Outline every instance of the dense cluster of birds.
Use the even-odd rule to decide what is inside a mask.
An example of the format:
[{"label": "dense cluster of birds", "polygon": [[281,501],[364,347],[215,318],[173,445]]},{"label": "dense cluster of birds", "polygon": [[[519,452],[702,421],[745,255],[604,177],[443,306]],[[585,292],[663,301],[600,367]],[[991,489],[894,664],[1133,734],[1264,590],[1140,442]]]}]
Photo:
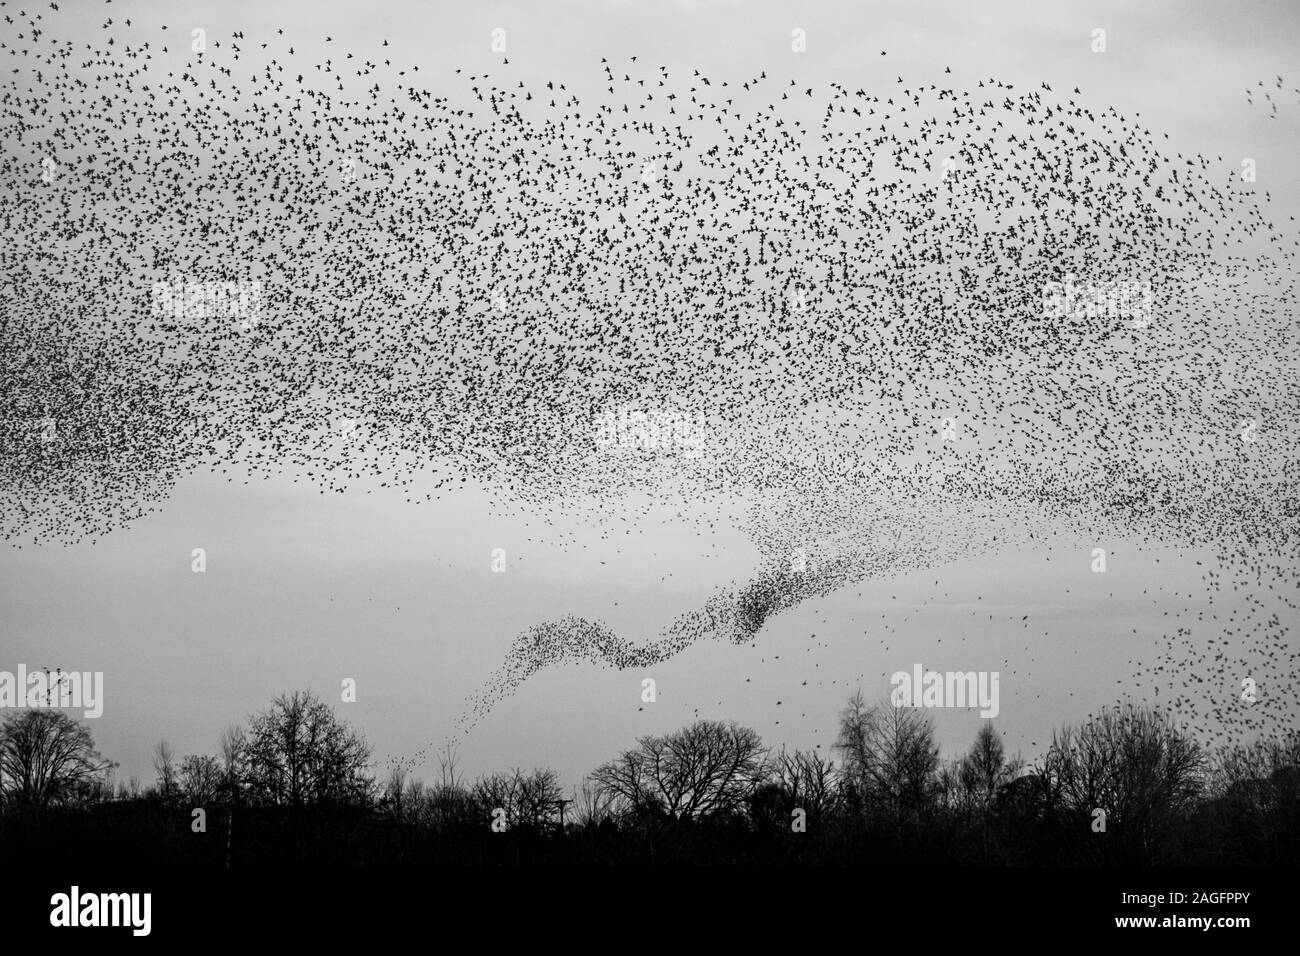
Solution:
[{"label": "dense cluster of birds", "polygon": [[[590,94],[519,78],[505,57],[495,75],[394,65],[383,50],[346,50],[328,37],[319,61],[286,35],[197,39],[188,25],[147,24],[106,14],[94,43],[63,39],[58,4],[22,8],[0,1],[0,298],[0,531],[13,546],[101,535],[158,506],[186,473],[287,474],[338,493],[368,475],[424,501],[470,482],[493,489],[501,509],[635,526],[642,493],[679,501],[703,526],[735,508],[768,564],[648,641],[630,642],[579,616],[540,624],[519,635],[497,675],[466,705],[465,728],[541,668],[579,659],[625,669],[661,661],[704,637],[748,641],[773,614],[862,579],[906,572],[1067,530],[1085,547],[1121,535],[1217,553],[1207,588],[1251,588],[1259,614],[1181,624],[1148,675],[1156,684],[1182,681],[1174,705],[1187,719],[1244,732],[1294,718],[1296,659],[1277,611],[1296,610],[1296,217],[1275,218],[1267,184],[1244,180],[1236,157],[1186,155],[1138,119],[1044,84],[1026,90],[992,77],[810,87],[765,71],[734,79],[601,58]],[[256,316],[189,316],[156,309],[155,284],[262,283]],[[1063,282],[1147,288],[1149,308],[1044,309],[1044,289]],[[691,454],[638,428],[669,408],[704,423],[703,454]],[[613,409],[629,430],[616,445],[599,445],[592,432]],[[1244,708],[1234,692],[1242,674],[1260,674],[1261,700]]]}]

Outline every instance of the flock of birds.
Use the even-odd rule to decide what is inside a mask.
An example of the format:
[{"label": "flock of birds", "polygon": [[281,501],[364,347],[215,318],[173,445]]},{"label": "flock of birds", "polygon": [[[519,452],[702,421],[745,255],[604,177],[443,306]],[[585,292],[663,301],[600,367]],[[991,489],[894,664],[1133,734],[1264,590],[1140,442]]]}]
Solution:
[{"label": "flock of birds", "polygon": [[[1269,117],[1276,120],[1278,113],[1278,106],[1285,92],[1283,85],[1283,78],[1277,75],[1274,90],[1267,89],[1263,80],[1257,81],[1257,88],[1262,90],[1265,103],[1269,105],[1270,109]],[[1248,87],[1245,91],[1248,105],[1255,106],[1254,95],[1255,91]],[[1291,93],[1300,94],[1300,88],[1292,88]],[[1274,98],[1274,91],[1277,95],[1277,99]]]},{"label": "flock of birds", "polygon": [[[475,482],[538,522],[566,515],[638,535],[643,493],[681,503],[684,521],[740,520],[767,562],[752,579],[721,590],[656,637],[632,642],[581,616],[540,623],[517,637],[501,667],[465,707],[465,732],[537,670],[580,659],[615,668],[649,667],[706,638],[748,642],[773,615],[853,584],[1070,534],[1083,550],[1121,536],[1218,555],[1203,577],[1212,596],[1247,590],[1249,607],[1180,624],[1141,676],[1189,723],[1234,737],[1293,724],[1297,657],[1282,617],[1296,612],[1296,217],[1275,217],[1266,185],[1243,179],[1237,157],[1186,155],[1140,121],[1071,92],[942,74],[869,88],[777,80],[775,68],[735,79],[601,58],[590,92],[521,79],[505,56],[495,75],[394,65],[384,49],[348,51],[327,37],[319,61],[285,35],[196,39],[188,25],[150,25],[106,13],[94,43],[62,38],[65,13],[0,0],[0,299],[0,531],[13,546],[100,536],[160,506],[183,475],[215,468],[229,479],[283,473],[337,494],[368,475],[419,502]],[[682,408],[706,424],[701,456],[643,442],[597,449],[592,423],[628,407],[649,416]],[[264,290],[254,322],[153,311],[153,285],[255,282]],[[1046,315],[1043,289],[1070,276],[1083,284],[1149,284],[1150,315],[1091,308]],[[1259,679],[1260,699],[1245,707],[1234,690],[1248,673]]]}]

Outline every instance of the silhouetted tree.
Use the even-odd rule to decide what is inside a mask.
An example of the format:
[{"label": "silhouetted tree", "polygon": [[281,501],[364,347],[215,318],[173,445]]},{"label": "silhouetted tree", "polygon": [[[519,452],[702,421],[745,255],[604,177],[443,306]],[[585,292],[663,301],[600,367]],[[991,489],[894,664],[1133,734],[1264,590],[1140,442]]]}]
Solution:
[{"label": "silhouetted tree", "polygon": [[767,752],[758,733],[733,722],[701,721],[665,736],[646,736],[639,739],[638,746],[596,769],[591,776],[598,792],[619,813],[663,815],[676,819],[696,819],[741,811],[752,793],[768,777]]},{"label": "silhouetted tree", "polygon": [[269,709],[251,719],[243,750],[246,790],[253,801],[271,805],[297,807],[325,803],[346,804],[365,803],[370,796],[374,781],[365,774],[371,750],[360,735],[335,716],[330,707],[311,693],[297,691],[279,696]]},{"label": "silhouetted tree", "polygon": [[575,819],[579,826],[586,827],[597,826],[612,819],[614,795],[602,790],[589,775],[576,790],[574,807]]},{"label": "silhouetted tree", "polygon": [[527,827],[533,830],[549,830],[559,821],[559,800],[564,796],[555,771],[541,768],[528,772],[517,768],[507,773],[493,773],[480,778],[471,788],[471,795],[478,814],[486,827],[494,810],[504,809],[507,826],[511,829]]},{"label": "silhouetted tree", "polygon": [[938,794],[939,751],[934,739],[933,721],[922,709],[908,707],[895,707],[887,701],[868,707],[859,691],[855,693],[841,714],[839,733],[834,747],[844,755],[843,771],[854,796],[866,812],[880,811],[897,827],[931,809]]},{"label": "silhouetted tree", "polygon": [[156,792],[159,798],[165,803],[172,803],[179,795],[179,790],[177,782],[177,773],[173,753],[169,744],[166,740],[161,740],[155,746],[152,764],[156,774]]},{"label": "silhouetted tree", "polygon": [[1023,767],[1023,761],[1018,758],[1007,758],[1001,737],[994,730],[991,722],[985,722],[980,728],[970,750],[957,764],[956,776],[961,800],[966,808],[986,812],[990,809],[999,791],[1019,775]]},{"label": "silhouetted tree", "polygon": [[1212,796],[1232,799],[1264,810],[1274,802],[1279,786],[1284,789],[1300,764],[1300,731],[1292,730],[1281,740],[1259,740],[1248,745],[1236,744],[1222,747],[1209,758],[1209,788]]},{"label": "silhouetted tree", "polygon": [[1300,862],[1297,846],[1300,836],[1300,731],[1291,730],[1280,740],[1259,740],[1249,744],[1235,744],[1220,748],[1211,756],[1208,791],[1214,802],[1211,823],[1224,845],[1231,847],[1241,862],[1285,865]]},{"label": "silhouetted tree", "polygon": [[383,796],[383,804],[400,820],[403,815],[403,802],[408,788],[409,778],[409,770],[403,765],[399,765],[392,768],[384,785]]},{"label": "silhouetted tree", "polygon": [[39,812],[51,806],[78,801],[115,765],[97,752],[89,729],[61,711],[49,709],[29,709],[5,716],[0,723],[0,793],[7,801]]},{"label": "silhouetted tree", "polygon": [[137,776],[132,775],[126,780],[117,779],[115,788],[114,799],[118,801],[126,801],[138,799],[143,791],[143,784]]},{"label": "silhouetted tree", "polygon": [[246,738],[243,728],[238,725],[231,725],[220,734],[218,742],[222,757],[222,768],[224,779],[224,792],[227,808],[227,828],[225,864],[228,869],[231,865],[233,850],[234,818],[240,795],[239,779],[246,745]]},{"label": "silhouetted tree", "polygon": [[[856,693],[840,716],[836,763],[804,750],[769,754],[754,730],[705,720],[664,736],[649,736],[593,772],[576,792],[568,824],[558,830],[561,789],[554,771],[518,769],[462,784],[450,747],[440,758],[442,782],[428,786],[399,772],[389,779],[376,813],[364,742],[309,693],[283,695],[245,731],[234,727],[222,735],[220,758],[189,755],[176,764],[166,744],[156,749],[159,783],[140,799],[140,781],[119,782],[118,805],[100,806],[112,781],[85,728],[54,709],[9,715],[0,726],[0,855],[61,854],[89,846],[102,853],[139,852],[160,861],[221,864],[220,846],[190,838],[180,816],[183,806],[227,806],[225,865],[233,861],[234,817],[241,816],[239,860],[251,863],[490,865],[616,864],[839,864],[929,861],[947,864],[1059,865],[1081,863],[1300,864],[1300,730],[1275,739],[1222,748],[1207,761],[1186,734],[1154,710],[1121,707],[1059,732],[1039,764],[1026,772],[988,723],[981,725],[969,751],[941,765],[925,711],[867,703]],[[506,810],[507,833],[491,833],[492,810]],[[1093,810],[1106,810],[1106,832],[1093,830]],[[178,796],[164,813],[156,795],[173,790]],[[806,830],[792,831],[795,809],[804,810]],[[41,815],[16,811],[40,805]]]},{"label": "silhouetted tree", "polygon": [[842,804],[841,776],[831,761],[824,759],[814,752],[797,750],[791,754],[784,749],[772,762],[777,784],[784,795],[783,808],[785,812],[783,822],[788,823],[788,811],[798,807],[804,810],[808,820],[814,822],[829,816],[838,811]]},{"label": "silhouetted tree", "polygon": [[[1059,794],[1063,822],[1092,854],[1106,861],[1121,856],[1149,860],[1160,853],[1162,838],[1175,817],[1189,811],[1202,790],[1205,759],[1193,739],[1172,725],[1162,711],[1126,704],[1101,713],[1077,728],[1067,727],[1055,735],[1039,771],[1055,794]],[[1091,821],[1097,808],[1105,811],[1109,840],[1089,839]]]},{"label": "silhouetted tree", "polygon": [[208,755],[187,755],[181,762],[177,782],[181,798],[188,807],[206,807],[215,803],[222,790],[223,782],[223,775],[221,767],[216,758]]}]

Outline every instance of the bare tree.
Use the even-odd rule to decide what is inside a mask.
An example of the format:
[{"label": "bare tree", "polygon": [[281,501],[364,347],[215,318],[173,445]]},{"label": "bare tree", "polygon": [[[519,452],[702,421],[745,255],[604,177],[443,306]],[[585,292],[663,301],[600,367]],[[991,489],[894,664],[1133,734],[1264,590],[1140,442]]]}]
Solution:
[{"label": "bare tree", "polygon": [[187,755],[181,762],[177,785],[185,804],[191,807],[205,807],[215,802],[223,788],[223,775],[221,766],[215,757],[208,755]]},{"label": "bare tree", "polygon": [[1250,744],[1234,744],[1219,748],[1209,760],[1208,792],[1228,813],[1217,814],[1230,831],[1224,835],[1230,843],[1242,846],[1258,864],[1290,862],[1284,848],[1294,843],[1295,822],[1300,816],[1300,731],[1292,729],[1280,739],[1258,740]]},{"label": "bare tree", "polygon": [[157,792],[164,802],[170,802],[180,795],[177,781],[177,771],[175,766],[173,753],[169,744],[166,740],[161,740],[156,744],[152,761],[157,781]]},{"label": "bare tree", "polygon": [[991,722],[985,722],[980,728],[970,750],[956,765],[955,781],[963,808],[983,812],[989,811],[1002,788],[1018,776],[1023,768],[1023,761],[1018,757],[1008,759],[1001,737],[994,730]]},{"label": "bare tree", "polygon": [[868,707],[860,692],[855,693],[841,714],[839,734],[835,746],[844,756],[844,773],[856,799],[868,810],[879,809],[892,818],[896,825],[931,808],[938,793],[939,753],[934,738],[933,721],[919,708],[894,706],[887,701]]},{"label": "bare tree", "polygon": [[561,814],[563,793],[556,772],[548,768],[538,768],[529,773],[515,770],[515,804],[521,820],[538,829],[547,829],[557,821],[562,824]]},{"label": "bare tree", "polygon": [[767,752],[758,733],[733,722],[701,721],[667,735],[641,737],[637,747],[596,769],[591,776],[601,796],[622,812],[663,814],[676,819],[697,819],[716,814],[740,812],[757,787],[768,778]]},{"label": "bare tree", "polygon": [[238,725],[230,725],[219,734],[218,745],[221,756],[221,769],[225,782],[227,800],[234,802],[238,790],[239,778],[246,745],[246,737],[243,728]]},{"label": "bare tree", "polygon": [[458,783],[445,782],[425,789],[422,798],[421,811],[431,825],[440,828],[466,824],[479,825],[482,821],[482,814],[470,789],[460,784],[457,777]]},{"label": "bare tree", "polygon": [[385,803],[399,819],[403,816],[403,800],[407,787],[409,772],[405,765],[399,764],[391,769],[387,780],[384,786],[383,798]]},{"label": "bare tree", "polygon": [[238,725],[230,725],[220,733],[218,744],[221,751],[227,809],[226,867],[230,868],[233,851],[233,826],[235,811],[240,795],[239,778],[240,768],[246,744],[246,739],[243,728]]},{"label": "bare tree", "polygon": [[839,806],[841,799],[840,777],[832,761],[824,759],[814,751],[796,750],[792,755],[783,748],[774,761],[777,780],[786,796],[789,807],[803,809],[811,820],[822,818],[834,812]]},{"label": "bare tree", "polygon": [[584,827],[598,825],[612,818],[614,797],[610,794],[602,791],[591,777],[586,777],[575,791],[574,796],[575,819],[578,825]]},{"label": "bare tree", "polygon": [[449,741],[437,755],[440,774],[440,785],[445,788],[458,788],[462,781],[457,769],[457,755],[455,745]]},{"label": "bare tree", "polygon": [[487,820],[498,809],[504,810],[508,828],[528,827],[534,829],[547,829],[556,821],[563,792],[560,788],[557,774],[551,769],[536,769],[528,773],[517,768],[509,772],[488,774],[478,779],[471,788],[472,798],[479,816]]},{"label": "bare tree", "polygon": [[1280,740],[1258,740],[1251,744],[1236,744],[1224,746],[1215,751],[1208,759],[1208,788],[1211,796],[1232,800],[1242,806],[1250,806],[1258,810],[1266,810],[1275,802],[1278,786],[1292,776],[1300,766],[1300,730],[1291,730]]},{"label": "bare tree", "polygon": [[[1190,809],[1202,791],[1205,760],[1196,742],[1172,725],[1162,711],[1128,705],[1103,712],[1077,728],[1067,727],[1055,735],[1043,762],[1042,773],[1060,794],[1061,805],[1076,827],[1100,809],[1106,812],[1108,831],[1118,830],[1127,845],[1149,853],[1157,850],[1161,832],[1172,819]],[[1108,843],[1091,841],[1103,851]]]},{"label": "bare tree", "polygon": [[92,736],[85,726],[59,710],[31,709],[6,716],[0,724],[0,794],[19,805],[41,811],[50,806],[73,801],[116,764],[104,759],[95,748]]},{"label": "bare tree", "polygon": [[411,778],[406,780],[401,800],[402,813],[409,819],[423,822],[427,819],[430,800],[429,790],[419,779]]},{"label": "bare tree", "polygon": [[310,692],[294,692],[277,697],[270,708],[252,719],[244,750],[247,787],[255,798],[270,804],[297,807],[325,802],[346,803],[363,802],[371,797],[373,781],[365,772],[370,756],[369,747],[361,736],[336,717],[330,707]]}]

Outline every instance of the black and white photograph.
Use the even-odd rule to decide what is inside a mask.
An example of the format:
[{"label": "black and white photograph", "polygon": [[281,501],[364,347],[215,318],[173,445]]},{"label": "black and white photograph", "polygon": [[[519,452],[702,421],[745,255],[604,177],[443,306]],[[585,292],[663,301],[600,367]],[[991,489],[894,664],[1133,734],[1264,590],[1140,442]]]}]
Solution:
[{"label": "black and white photograph", "polygon": [[1300,12],[1292,0],[0,0],[0,924],[8,941],[235,941],[409,944],[434,927],[485,942],[624,933],[629,946],[685,945],[686,927],[820,936],[860,922],[859,943],[977,945],[1042,937],[1250,946],[1284,931],[1300,843]]}]

